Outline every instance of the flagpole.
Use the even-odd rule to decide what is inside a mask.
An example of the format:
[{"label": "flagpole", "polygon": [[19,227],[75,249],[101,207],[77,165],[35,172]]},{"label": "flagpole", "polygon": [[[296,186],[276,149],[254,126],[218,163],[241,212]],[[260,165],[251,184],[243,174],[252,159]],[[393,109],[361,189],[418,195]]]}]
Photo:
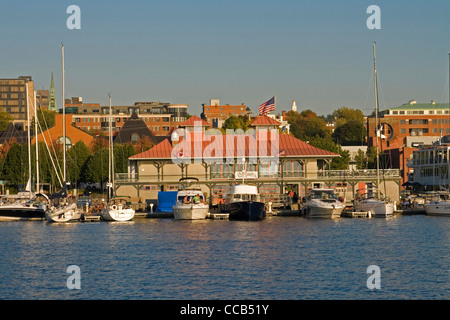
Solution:
[{"label": "flagpole", "polygon": [[276,109],[276,95],[274,95],[274,105]]}]

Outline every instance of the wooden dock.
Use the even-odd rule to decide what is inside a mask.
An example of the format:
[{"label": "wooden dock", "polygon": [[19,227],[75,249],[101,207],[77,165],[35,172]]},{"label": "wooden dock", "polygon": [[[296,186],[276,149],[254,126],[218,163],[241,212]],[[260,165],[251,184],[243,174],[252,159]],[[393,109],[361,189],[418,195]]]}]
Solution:
[{"label": "wooden dock", "polygon": [[87,222],[97,222],[101,221],[101,216],[99,215],[83,215],[82,220],[80,221]]},{"label": "wooden dock", "polygon": [[364,212],[366,211],[345,211],[342,213],[342,217],[357,218],[371,218],[372,216],[371,212],[370,211]]},{"label": "wooden dock", "polygon": [[207,218],[217,220],[228,220],[229,218],[229,214],[227,213],[208,213]]}]

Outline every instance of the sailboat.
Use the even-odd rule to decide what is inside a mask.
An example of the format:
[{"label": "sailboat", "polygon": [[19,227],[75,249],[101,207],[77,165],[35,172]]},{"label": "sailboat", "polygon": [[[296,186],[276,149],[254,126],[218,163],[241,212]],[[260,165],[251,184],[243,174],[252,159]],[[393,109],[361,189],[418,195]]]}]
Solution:
[{"label": "sailboat", "polygon": [[[424,203],[424,208],[427,215],[440,216],[450,216],[450,199],[439,199],[437,200],[433,200],[428,203]],[[445,160],[447,163],[447,174],[450,174],[450,164],[448,156],[447,158],[448,148],[448,136],[443,138],[437,143],[430,150],[433,154],[438,153],[444,148],[445,152]],[[449,54],[449,116],[450,114],[450,52]],[[450,176],[447,177],[447,182],[450,181]],[[432,171],[436,174],[434,167]],[[450,186],[450,182],[448,185]]]},{"label": "sailboat", "polygon": [[377,165],[376,169],[377,183],[377,188],[368,189],[365,193],[361,195],[361,198],[355,199],[354,210],[356,211],[371,212],[371,215],[375,217],[386,217],[393,216],[394,212],[394,204],[387,200],[385,196],[381,195],[378,189],[380,184],[379,169],[379,159],[378,140],[381,133],[378,122],[378,105],[377,82],[376,62],[375,49],[375,41],[373,44],[374,73],[374,86],[375,108],[375,115],[376,119],[375,123],[376,133],[376,150],[377,154],[376,157]]},{"label": "sailboat", "polygon": [[106,206],[101,210],[100,214],[103,220],[110,221],[128,221],[133,219],[135,214],[135,210],[129,206],[130,204],[126,197],[114,197],[114,160],[113,151],[112,128],[111,120],[112,116],[111,97],[109,93],[109,108],[110,112],[109,119],[109,164],[108,187],[108,202]]},{"label": "sailboat", "polygon": [[[2,200],[0,202],[0,220],[43,220],[45,217],[45,211],[47,207],[48,198],[44,195],[38,194],[32,191],[31,180],[32,176],[31,169],[31,144],[30,127],[29,110],[27,110],[27,129],[28,159],[28,168],[29,172],[28,177],[28,181],[24,190],[15,195],[6,195],[2,196]],[[34,92],[34,100],[35,112],[36,110],[36,92]],[[43,201],[38,201],[38,196],[43,196]],[[28,99],[28,85],[26,88],[26,95]],[[31,103],[27,103],[28,107]]]},{"label": "sailboat", "polygon": [[[64,89],[65,91],[64,62],[64,45],[62,45],[62,98],[63,120],[63,187],[62,191],[52,196],[52,204],[54,205],[48,207],[45,213],[45,216],[49,222],[62,222],[77,221],[81,219],[82,212],[77,208],[77,204],[74,202],[69,202],[67,195],[66,165],[66,141],[65,118],[65,96]],[[37,138],[36,140],[36,147],[37,145]],[[37,116],[36,121],[37,123]]]}]

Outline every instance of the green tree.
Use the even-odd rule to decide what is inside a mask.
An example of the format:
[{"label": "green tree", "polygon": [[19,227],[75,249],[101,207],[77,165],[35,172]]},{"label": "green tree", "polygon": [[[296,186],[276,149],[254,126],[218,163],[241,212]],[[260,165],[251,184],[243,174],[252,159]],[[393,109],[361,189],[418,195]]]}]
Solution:
[{"label": "green tree", "polygon": [[363,150],[359,149],[356,156],[355,157],[356,165],[357,169],[365,169],[367,165],[367,159],[368,159],[366,154]]},{"label": "green tree", "polygon": [[343,106],[333,112],[332,116],[335,121],[337,127],[341,126],[347,122],[354,121],[358,122],[364,125],[364,116],[360,109],[354,109]]},{"label": "green tree", "polygon": [[109,148],[99,148],[93,155],[89,157],[86,163],[86,170],[82,171],[82,175],[81,180],[85,182],[94,182],[92,183],[98,182],[102,183],[108,181],[109,167]]},{"label": "green tree", "polygon": [[331,138],[331,132],[323,118],[318,117],[313,111],[309,110],[305,110],[300,114],[294,111],[287,112],[287,120],[290,125],[290,132],[297,138],[306,141],[313,139],[316,137],[325,138]]},{"label": "green tree", "polygon": [[132,144],[126,143],[128,144],[114,144],[114,167],[115,173],[126,173],[128,170],[128,158],[136,154],[135,150]]},{"label": "green tree", "polygon": [[234,129],[232,130],[241,129],[245,131],[246,131],[251,123],[250,118],[246,115],[241,115],[237,116],[231,116],[225,120],[223,124],[222,129]]},{"label": "green tree", "polygon": [[363,145],[365,141],[366,134],[366,130],[364,125],[360,121],[351,120],[341,125],[336,128],[332,135],[334,141],[342,145],[348,146],[351,145]]},{"label": "green tree", "polygon": [[13,121],[13,118],[8,112],[0,111],[0,131],[4,131],[8,128],[9,124]]},{"label": "green tree", "polygon": [[73,147],[69,149],[66,155],[67,168],[67,172],[68,180],[73,182],[76,184],[82,180],[82,173],[86,170],[86,166],[88,161],[92,154],[89,149],[84,142],[80,140]]},{"label": "green tree", "polygon": [[[55,119],[56,111],[41,109],[39,109],[37,113],[38,120],[41,127],[43,131],[47,130],[55,126]],[[34,116],[33,119],[33,127],[31,128],[34,128]]]},{"label": "green tree", "polygon": [[13,143],[10,147],[8,152],[4,160],[2,170],[2,179],[6,180],[10,183],[15,185],[26,184],[28,180],[28,148],[27,144],[23,144]]}]

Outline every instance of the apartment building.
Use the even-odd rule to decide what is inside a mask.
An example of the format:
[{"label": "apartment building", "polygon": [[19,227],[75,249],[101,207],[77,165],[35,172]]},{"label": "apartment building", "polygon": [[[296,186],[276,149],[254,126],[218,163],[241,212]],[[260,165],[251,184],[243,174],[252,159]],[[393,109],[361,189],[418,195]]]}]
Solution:
[{"label": "apartment building", "polygon": [[[167,136],[182,123],[187,119],[187,111],[188,105],[184,104],[172,104],[160,102],[136,102],[131,106],[111,106],[112,112],[111,121],[113,132],[118,132],[134,112],[140,119],[142,119],[152,133],[156,136]],[[109,127],[110,115],[109,106],[103,106],[93,103],[84,103],[79,98],[72,98],[71,103],[66,103],[66,108],[65,112],[73,114],[72,120],[74,125],[79,128],[87,131],[98,130],[107,131]]]},{"label": "apartment building", "polygon": [[210,99],[210,104],[202,104],[203,110],[201,118],[207,122],[211,127],[216,128],[221,128],[225,120],[231,116],[242,116],[251,114],[251,110],[243,103],[240,105],[228,105],[230,104],[221,105],[219,99]]},{"label": "apartment building", "polygon": [[29,112],[30,120],[34,113],[35,104],[34,95],[34,83],[31,76],[20,76],[17,78],[0,79],[0,110],[9,113],[13,118],[13,122],[16,126],[25,130],[27,127],[27,111]]},{"label": "apartment building", "polygon": [[[408,181],[408,174],[412,173],[411,169],[407,167],[407,163],[412,159],[413,152],[420,146],[425,144],[429,144],[437,140],[442,136],[450,134],[450,116],[448,103],[437,103],[434,100],[429,103],[418,103],[414,100],[410,100],[409,102],[400,106],[388,109],[380,113],[379,120],[379,133],[378,146],[380,153],[384,154],[383,163],[387,168],[397,168],[401,170],[404,182]],[[368,147],[377,145],[376,142],[375,117],[369,117],[367,122],[368,134]]]}]

